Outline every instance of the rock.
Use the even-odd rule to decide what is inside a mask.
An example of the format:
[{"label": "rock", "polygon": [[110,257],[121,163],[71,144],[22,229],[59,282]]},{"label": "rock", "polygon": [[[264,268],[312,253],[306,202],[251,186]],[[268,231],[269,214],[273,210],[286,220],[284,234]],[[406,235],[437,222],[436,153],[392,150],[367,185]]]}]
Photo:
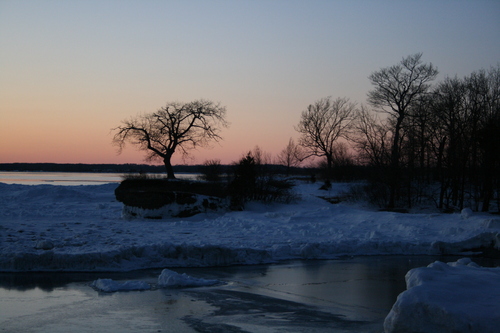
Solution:
[{"label": "rock", "polygon": [[54,244],[50,241],[46,240],[41,240],[37,242],[35,246],[35,249],[50,250],[54,248]]},{"label": "rock", "polygon": [[463,219],[467,219],[473,215],[473,211],[469,208],[464,208],[463,210],[462,208],[461,215]]},{"label": "rock", "polygon": [[153,179],[129,179],[123,181],[114,192],[117,200],[125,204],[123,211],[124,218],[141,217],[156,219],[160,219],[164,217],[187,217],[211,210],[214,211],[228,209],[226,188],[220,183],[198,182],[179,180]]}]

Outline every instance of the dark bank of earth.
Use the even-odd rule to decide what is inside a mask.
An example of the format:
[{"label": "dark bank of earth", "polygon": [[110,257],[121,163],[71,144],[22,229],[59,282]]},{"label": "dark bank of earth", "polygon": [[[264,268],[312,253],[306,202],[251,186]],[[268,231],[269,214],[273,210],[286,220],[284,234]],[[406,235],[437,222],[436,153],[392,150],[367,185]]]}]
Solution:
[{"label": "dark bank of earth", "polygon": [[226,210],[229,206],[227,202],[227,189],[223,184],[212,182],[198,182],[182,180],[154,179],[127,179],[122,181],[115,191],[116,199],[125,205],[125,211],[132,216],[139,216],[149,218],[161,218],[166,216],[177,217],[188,217],[202,212],[222,210]]}]

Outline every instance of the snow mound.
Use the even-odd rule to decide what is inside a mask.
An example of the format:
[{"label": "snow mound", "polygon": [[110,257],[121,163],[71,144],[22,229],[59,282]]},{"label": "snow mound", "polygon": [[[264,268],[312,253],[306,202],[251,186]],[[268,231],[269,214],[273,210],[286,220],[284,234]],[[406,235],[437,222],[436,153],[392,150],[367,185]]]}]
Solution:
[{"label": "snow mound", "polygon": [[195,278],[188,275],[184,273],[180,274],[168,269],[164,269],[161,273],[158,279],[158,286],[163,287],[193,287],[210,286],[221,283],[219,280],[210,280],[199,278]]},{"label": "snow mound", "polygon": [[484,227],[490,229],[500,229],[500,219],[489,219],[484,221]]},{"label": "snow mound", "polygon": [[105,292],[128,291],[148,290],[152,287],[147,283],[143,281],[135,281],[117,282],[111,279],[99,279],[94,281],[91,285],[94,288],[100,291]]},{"label": "snow mound", "polygon": [[37,186],[29,186],[26,190],[18,192],[17,197],[18,199],[29,200],[33,201],[40,200],[44,200],[48,197],[52,198],[54,201],[61,200],[66,200],[70,199],[86,201],[90,200],[91,196],[83,191],[83,186],[80,187],[76,186],[68,187],[64,186],[44,185]]},{"label": "snow mound", "polygon": [[406,275],[407,290],[399,295],[396,302],[384,322],[385,333],[400,332],[425,332],[430,333],[473,332],[490,333],[497,332],[500,325],[500,273],[500,267],[492,268],[480,267],[467,258],[451,263],[435,262],[426,267],[422,267],[410,270]]}]

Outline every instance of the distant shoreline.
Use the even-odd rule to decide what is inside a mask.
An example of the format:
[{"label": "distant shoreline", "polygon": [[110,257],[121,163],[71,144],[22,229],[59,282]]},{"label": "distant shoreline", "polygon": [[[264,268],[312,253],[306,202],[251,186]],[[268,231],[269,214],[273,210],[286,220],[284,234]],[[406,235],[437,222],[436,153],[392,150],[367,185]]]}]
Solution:
[{"label": "distant shoreline", "polygon": [[[134,174],[143,173],[166,173],[165,165],[130,164],[95,164],[73,163],[0,163],[0,171],[19,172],[73,172],[96,173],[130,173]],[[174,173],[194,173],[198,174],[203,172],[203,165],[173,165]],[[308,167],[304,168],[298,167],[290,167],[289,173],[295,175],[309,175],[313,172],[318,172],[318,169]],[[285,174],[287,170],[285,166],[272,164],[265,165],[276,173]],[[231,165],[221,165],[225,173],[230,171]]]},{"label": "distant shoreline", "polygon": [[[166,168],[162,165],[132,164],[99,164],[67,163],[0,163],[0,171],[34,172],[84,172],[107,173],[164,173]],[[200,166],[198,165],[178,165],[173,166],[174,172],[191,173],[198,173]]]}]

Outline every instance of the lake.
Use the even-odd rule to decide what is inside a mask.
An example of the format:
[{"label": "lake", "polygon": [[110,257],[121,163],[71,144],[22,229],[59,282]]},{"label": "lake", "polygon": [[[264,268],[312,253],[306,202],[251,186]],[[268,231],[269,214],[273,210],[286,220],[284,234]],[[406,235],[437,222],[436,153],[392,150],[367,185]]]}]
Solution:
[{"label": "lake", "polygon": [[[124,174],[122,173],[86,173],[64,172],[10,172],[0,171],[0,182],[10,184],[37,185],[49,184],[54,185],[64,185],[68,186],[83,185],[98,185],[108,183],[118,183],[122,181]],[[176,173],[176,177],[180,179],[196,179],[200,174],[186,173]],[[159,174],[160,176],[164,174]]]},{"label": "lake", "polygon": [[110,278],[117,281],[132,280],[142,280],[154,285],[161,270],[151,270],[123,273],[0,273],[0,325],[2,332],[231,332],[383,332],[383,321],[400,293],[405,290],[405,273],[412,268],[425,266],[436,260],[454,261],[458,258],[442,258],[426,256],[405,257],[401,256],[350,257],[338,260],[293,261],[272,265],[172,269],[178,272],[201,278],[222,280],[226,284],[211,287],[174,289],[154,289],[149,291],[104,293],[92,289],[89,283],[99,278]]},{"label": "lake", "polygon": [[[119,273],[0,273],[0,332],[227,332],[337,332],[382,333],[384,320],[399,294],[405,290],[405,274],[412,268],[425,266],[437,260],[447,262],[456,261],[458,257],[412,256],[362,256],[331,260],[293,261],[270,265],[266,265],[171,269],[197,278],[218,279],[226,284],[199,288],[154,289],[147,291],[105,293],[96,291],[90,287],[91,282],[99,278],[109,278],[116,281],[137,280],[146,281],[154,286],[160,273],[161,269]],[[475,258],[476,262],[484,266],[498,266],[499,260]]]}]

